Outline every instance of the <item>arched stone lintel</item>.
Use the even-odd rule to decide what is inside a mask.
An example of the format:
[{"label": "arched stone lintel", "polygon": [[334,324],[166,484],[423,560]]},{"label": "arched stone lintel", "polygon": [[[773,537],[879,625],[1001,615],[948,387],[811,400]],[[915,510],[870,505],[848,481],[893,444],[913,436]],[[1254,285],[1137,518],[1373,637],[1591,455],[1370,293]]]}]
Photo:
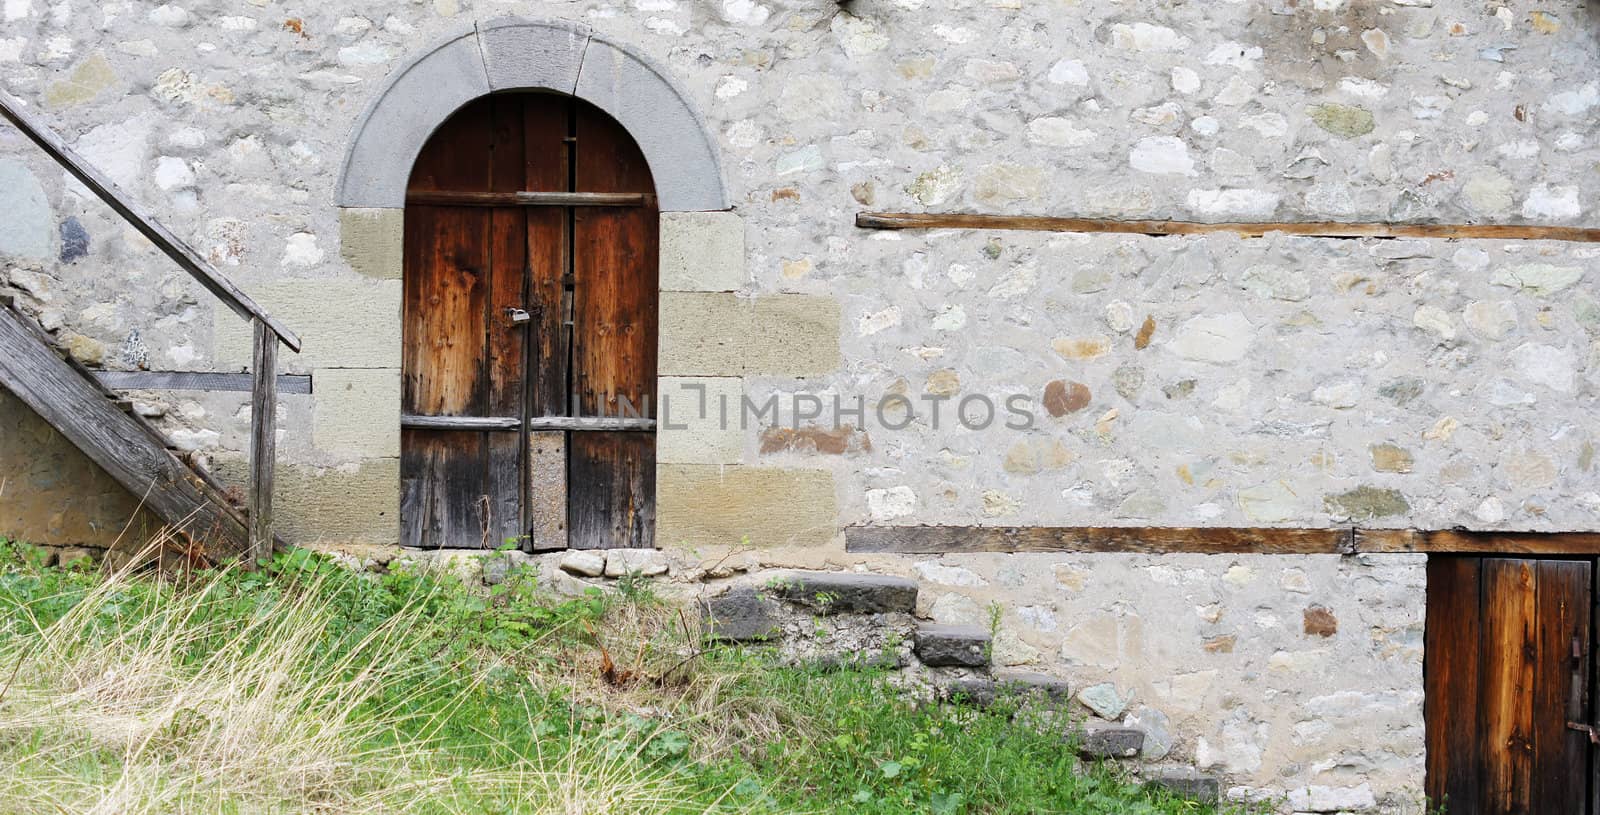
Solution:
[{"label": "arched stone lintel", "polygon": [[577,24],[564,21],[499,18],[458,30],[396,70],[356,123],[341,173],[336,196],[337,206],[351,208],[402,208],[409,171],[428,137],[454,112],[474,99],[496,91],[542,89],[571,94],[592,103],[616,119],[638,143],[650,167],[662,211],[711,211],[728,209],[716,144],[687,96],[662,67],[635,50]]}]

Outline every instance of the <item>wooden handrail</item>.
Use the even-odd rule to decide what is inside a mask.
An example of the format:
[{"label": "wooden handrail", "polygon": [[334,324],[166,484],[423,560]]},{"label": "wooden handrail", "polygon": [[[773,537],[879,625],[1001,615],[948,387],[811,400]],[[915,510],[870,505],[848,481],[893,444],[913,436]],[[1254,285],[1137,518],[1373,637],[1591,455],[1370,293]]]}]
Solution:
[{"label": "wooden handrail", "polygon": [[59,135],[28,115],[19,101],[0,90],[0,113],[53,159],[233,311],[253,325],[252,401],[246,568],[273,554],[274,538],[272,531],[272,501],[275,461],[277,382],[276,370],[279,343],[299,353],[302,341],[162,224],[142,214],[118,187],[69,147]]},{"label": "wooden handrail", "polygon": [[0,113],[24,134],[208,290],[245,320],[257,322],[267,328],[278,340],[295,352],[301,350],[301,340],[295,333],[279,322],[163,225],[142,214],[121,190],[68,146],[60,136],[26,113],[18,100],[0,90]]}]

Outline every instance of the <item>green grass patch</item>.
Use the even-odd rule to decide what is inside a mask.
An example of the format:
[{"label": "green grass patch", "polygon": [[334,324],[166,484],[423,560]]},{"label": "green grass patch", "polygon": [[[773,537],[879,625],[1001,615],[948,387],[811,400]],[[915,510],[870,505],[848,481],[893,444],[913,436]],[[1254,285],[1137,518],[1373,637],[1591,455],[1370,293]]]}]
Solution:
[{"label": "green grass patch", "polygon": [[1112,770],[1077,763],[1057,724],[1002,705],[987,709],[914,705],[881,674],[783,668],[761,649],[703,649],[685,613],[655,597],[648,582],[633,580],[620,592],[557,600],[516,570],[489,592],[471,589],[449,574],[395,570],[382,576],[352,572],[307,552],[283,555],[259,571],[219,570],[177,579],[102,574],[83,565],[46,569],[36,549],[0,541],[0,811],[559,813],[1202,813],[1210,809],[1149,794],[1122,782]]}]

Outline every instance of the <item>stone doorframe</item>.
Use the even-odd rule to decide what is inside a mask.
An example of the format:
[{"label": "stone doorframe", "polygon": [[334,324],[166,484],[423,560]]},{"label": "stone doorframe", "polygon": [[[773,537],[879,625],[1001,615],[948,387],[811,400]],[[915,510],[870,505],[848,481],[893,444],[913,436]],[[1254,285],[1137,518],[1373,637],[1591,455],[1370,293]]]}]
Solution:
[{"label": "stone doorframe", "polygon": [[342,208],[402,209],[409,172],[428,137],[454,112],[472,100],[493,92],[544,89],[572,95],[594,104],[617,120],[639,144],[653,174],[661,212],[728,210],[716,144],[686,96],[662,68],[637,51],[569,21],[501,18],[479,23],[451,35],[395,71],[358,120],[340,174],[335,203]]}]

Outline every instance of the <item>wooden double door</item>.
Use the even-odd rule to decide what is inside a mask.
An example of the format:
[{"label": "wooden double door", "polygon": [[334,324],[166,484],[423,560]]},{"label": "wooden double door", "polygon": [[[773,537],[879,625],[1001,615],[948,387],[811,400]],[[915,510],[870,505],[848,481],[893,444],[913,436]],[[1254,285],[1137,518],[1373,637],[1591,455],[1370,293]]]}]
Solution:
[{"label": "wooden double door", "polygon": [[1596,813],[1594,710],[1592,695],[1596,669],[1593,644],[1596,561],[1592,558],[1542,558],[1435,555],[1429,561],[1424,665],[1428,797],[1434,806],[1443,805],[1449,815],[1580,815]]},{"label": "wooden double door", "polygon": [[639,148],[617,122],[587,103],[559,94],[517,93],[486,96],[461,109],[432,136],[412,168],[405,210],[402,425],[402,543],[422,548],[497,548],[512,542],[524,549],[647,547],[653,545],[655,438],[649,411],[656,394],[658,217],[651,175]]}]

